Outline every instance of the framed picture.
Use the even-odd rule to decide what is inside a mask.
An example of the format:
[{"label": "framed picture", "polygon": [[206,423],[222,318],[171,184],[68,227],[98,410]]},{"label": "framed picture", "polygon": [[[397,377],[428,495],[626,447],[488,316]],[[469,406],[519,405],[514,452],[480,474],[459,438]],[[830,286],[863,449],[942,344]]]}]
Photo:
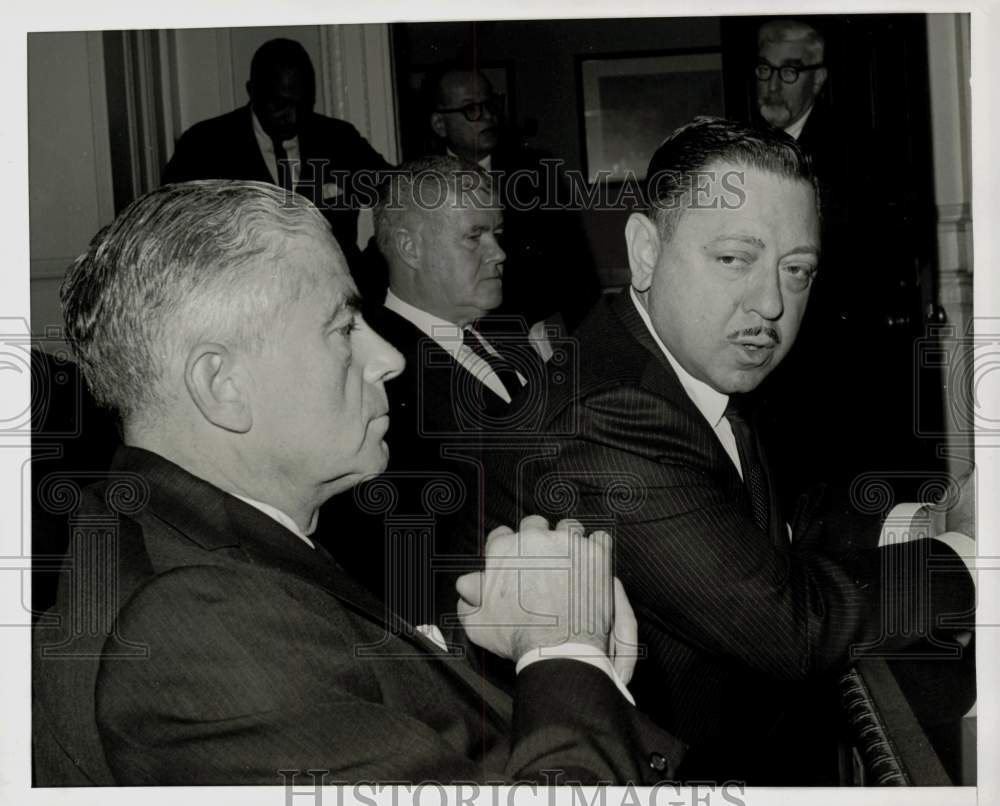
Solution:
[{"label": "framed picture", "polygon": [[697,115],[724,115],[722,59],[719,50],[687,50],[651,53],[636,53],[594,57],[576,57],[586,172],[590,183],[623,181],[628,178],[644,179],[649,159],[662,141],[677,127]]}]

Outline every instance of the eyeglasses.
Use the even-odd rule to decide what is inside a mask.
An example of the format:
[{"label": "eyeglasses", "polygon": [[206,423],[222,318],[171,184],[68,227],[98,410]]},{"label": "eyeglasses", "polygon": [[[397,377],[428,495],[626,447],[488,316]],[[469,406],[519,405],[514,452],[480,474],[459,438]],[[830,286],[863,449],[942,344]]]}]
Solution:
[{"label": "eyeglasses", "polygon": [[777,71],[782,82],[788,84],[793,84],[798,80],[802,72],[816,70],[824,67],[823,63],[805,66],[798,66],[788,65],[778,66],[765,62],[757,63],[755,70],[756,78],[760,81],[769,81],[773,73]]},{"label": "eyeglasses", "polygon": [[483,116],[486,111],[495,116],[499,113],[501,102],[500,96],[493,95],[485,101],[468,103],[458,107],[448,108],[439,108],[434,111],[445,113],[452,113],[461,112],[468,122],[478,122]]}]

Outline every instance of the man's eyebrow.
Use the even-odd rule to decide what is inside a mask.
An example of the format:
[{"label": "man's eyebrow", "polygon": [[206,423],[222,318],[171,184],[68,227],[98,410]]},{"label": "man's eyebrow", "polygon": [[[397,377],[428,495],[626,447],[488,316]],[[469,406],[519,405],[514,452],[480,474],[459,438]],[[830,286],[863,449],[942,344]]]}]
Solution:
[{"label": "man's eyebrow", "polygon": [[329,327],[340,317],[346,313],[355,314],[359,313],[361,309],[362,301],[361,297],[357,293],[352,293],[335,305],[326,319],[323,324],[324,329]]},{"label": "man's eyebrow", "polygon": [[710,243],[716,243],[724,241],[737,241],[747,243],[763,250],[766,246],[763,240],[755,236],[739,233],[722,234],[714,239]]},{"label": "man's eyebrow", "polygon": [[814,245],[800,245],[788,250],[785,254],[785,256],[800,254],[810,254],[815,256],[818,258],[820,255],[820,249]]}]

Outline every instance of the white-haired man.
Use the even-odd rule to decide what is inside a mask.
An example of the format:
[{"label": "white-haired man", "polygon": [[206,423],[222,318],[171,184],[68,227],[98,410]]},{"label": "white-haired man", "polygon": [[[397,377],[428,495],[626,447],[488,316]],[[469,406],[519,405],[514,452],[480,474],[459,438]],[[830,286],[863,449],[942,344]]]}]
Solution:
[{"label": "white-haired man", "polygon": [[[461,579],[459,612],[473,640],[521,665],[513,699],[472,674],[467,664],[386,613],[310,539],[321,502],[385,467],[389,419],[384,384],[404,368],[400,354],[368,328],[357,309],[356,291],[330,229],[312,203],[265,183],[207,181],[168,186],[136,200],[100,235],[69,272],[62,291],[68,332],[95,397],[121,414],[125,443],[106,480],[82,492],[68,567],[54,612],[35,631],[34,763],[36,785],[287,784],[310,782],[541,779],[558,769],[569,780],[649,781],[671,771],[675,744],[644,721],[623,695],[616,668],[627,675],[627,661],[607,656],[613,598],[621,622],[630,615],[619,585],[611,597],[609,537],[583,538],[569,523],[550,533],[537,518],[491,536],[486,570]],[[566,557],[562,571],[513,572],[520,539],[526,551]],[[597,610],[595,623],[582,625],[567,618],[578,589]],[[516,610],[515,585],[527,610],[558,616],[543,623]],[[568,592],[565,571],[583,585]],[[344,533],[342,540],[365,540],[364,534]],[[589,574],[572,556],[600,570]],[[502,555],[507,571],[493,566]]]},{"label": "white-haired man", "polygon": [[828,71],[824,63],[825,42],[822,36],[810,25],[797,20],[779,19],[765,22],[758,31],[758,60],[755,68],[758,107],[761,115],[768,124],[784,131],[795,139],[799,139],[813,111],[816,100],[827,81]]}]

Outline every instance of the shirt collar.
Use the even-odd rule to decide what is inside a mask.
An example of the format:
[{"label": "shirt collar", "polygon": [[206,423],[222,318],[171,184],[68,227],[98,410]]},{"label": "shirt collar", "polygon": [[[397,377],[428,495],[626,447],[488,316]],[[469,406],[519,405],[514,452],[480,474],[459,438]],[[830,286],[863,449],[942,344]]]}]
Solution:
[{"label": "shirt collar", "polygon": [[[307,544],[311,548],[315,549],[315,545],[307,535],[307,533],[303,532],[292,518],[282,511],[272,505],[238,494],[230,493],[235,497],[256,509],[274,520],[286,528]],[[308,532],[312,533],[315,529],[317,517],[315,513]]]},{"label": "shirt collar", "polygon": [[633,303],[639,315],[651,336],[675,372],[685,392],[713,429],[717,427],[724,415],[729,399],[727,395],[719,392],[704,382],[690,375],[670,352],[654,328],[648,312],[639,299],[634,288],[630,288],[629,292]]},{"label": "shirt collar", "polygon": [[[274,150],[273,141],[269,134],[264,130],[251,105],[251,113],[253,129],[255,137],[260,147],[268,153],[273,153]],[[297,143],[297,135],[287,140],[281,141],[286,148]]]},{"label": "shirt collar", "polygon": [[798,140],[811,113],[815,105],[811,105],[807,111],[794,123],[785,129],[784,132],[796,140]]},{"label": "shirt collar", "polygon": [[434,341],[453,357],[457,358],[458,351],[462,346],[462,328],[454,323],[447,321],[414,306],[396,296],[390,288],[387,292],[384,304],[385,308],[397,314],[410,322]]},{"label": "shirt collar", "polygon": [[[486,171],[489,172],[492,167],[492,152],[477,161],[477,164]],[[457,159],[463,159],[449,148],[446,148],[447,155]]]}]

